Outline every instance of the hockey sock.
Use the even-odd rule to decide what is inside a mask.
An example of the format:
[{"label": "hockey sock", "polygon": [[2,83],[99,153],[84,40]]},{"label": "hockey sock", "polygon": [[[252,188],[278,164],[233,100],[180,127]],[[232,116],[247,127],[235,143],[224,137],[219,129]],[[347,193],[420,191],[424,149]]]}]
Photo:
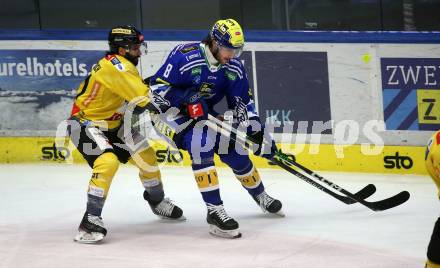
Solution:
[{"label": "hockey sock", "polygon": [[234,171],[235,174],[237,179],[241,182],[242,186],[248,191],[250,195],[254,196],[258,195],[264,191],[264,186],[261,180],[258,172],[251,162],[250,165],[245,169],[240,172]]},{"label": "hockey sock", "polygon": [[[427,257],[428,257],[428,267],[436,267],[440,267],[440,253],[439,255],[440,249],[440,217],[439,217],[436,222],[434,228],[428,248]],[[431,266],[429,264],[433,264]]]},{"label": "hockey sock", "polygon": [[108,152],[101,155],[94,161],[92,178],[89,183],[88,192],[87,212],[93,215],[100,216],[104,205],[107,194],[113,178],[119,166],[119,161],[116,155],[112,152]]},{"label": "hockey sock", "polygon": [[134,155],[130,161],[139,168],[139,177],[147,193],[147,200],[154,205],[159,203],[163,200],[164,196],[164,192],[163,187],[161,180],[161,175],[160,171],[158,167],[156,155],[154,150],[152,147],[148,147],[148,148]]},{"label": "hockey sock", "polygon": [[219,205],[223,203],[220,196],[218,177],[215,167],[211,163],[211,165],[204,164],[204,165],[197,164],[193,164],[193,169],[195,178],[203,199],[205,203],[207,203],[215,205]]},{"label": "hockey sock", "polygon": [[161,182],[160,177],[158,178],[146,178],[141,172],[140,174],[141,180],[148,195],[147,194],[146,200],[152,204],[152,205],[156,205],[161,202],[164,198],[164,194],[163,185]]}]

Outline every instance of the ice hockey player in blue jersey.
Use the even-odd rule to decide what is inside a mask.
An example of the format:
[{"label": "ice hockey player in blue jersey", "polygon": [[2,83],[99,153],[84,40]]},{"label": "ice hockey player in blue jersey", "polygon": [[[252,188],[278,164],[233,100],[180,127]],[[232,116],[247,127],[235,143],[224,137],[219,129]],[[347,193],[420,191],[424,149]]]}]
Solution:
[{"label": "ice hockey player in blue jersey", "polygon": [[[150,97],[157,110],[164,113],[171,107],[178,108],[180,112],[172,119],[168,116],[155,121],[155,128],[175,144],[179,148],[188,151],[191,157],[194,175],[203,199],[207,206],[207,221],[210,226],[210,233],[223,237],[232,238],[240,237],[239,224],[226,213],[220,196],[218,178],[214,163],[214,154],[219,154],[220,160],[232,169],[236,177],[264,212],[282,215],[282,203],[267,194],[257,169],[250,160],[246,150],[237,150],[235,145],[227,143],[226,150],[220,144],[221,136],[198,123],[207,118],[208,113],[214,116],[220,116],[212,107],[226,97],[228,109],[233,110],[235,120],[243,125],[249,125],[248,135],[259,141],[260,147],[254,154],[264,157],[269,158],[276,152],[275,144],[272,140],[272,146],[263,150],[263,128],[258,116],[251,96],[248,79],[242,63],[238,58],[241,54],[244,44],[244,36],[240,25],[234,19],[218,20],[206,38],[200,42],[179,45],[172,50],[165,62],[157,72],[149,80],[151,88]],[[176,131],[178,125],[191,122],[183,131]],[[258,126],[250,126],[249,122],[257,122]]]}]

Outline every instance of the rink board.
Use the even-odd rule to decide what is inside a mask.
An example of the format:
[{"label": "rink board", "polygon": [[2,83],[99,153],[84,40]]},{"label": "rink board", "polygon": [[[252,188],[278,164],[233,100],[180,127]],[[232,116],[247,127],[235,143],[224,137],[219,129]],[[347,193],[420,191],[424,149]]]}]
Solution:
[{"label": "rink board", "polygon": [[[440,51],[438,33],[358,32],[288,32],[284,33],[265,31],[256,36],[250,30],[241,59],[249,80],[258,113],[263,121],[269,121],[280,126],[274,129],[274,136],[277,141],[282,141],[281,133],[292,133],[294,141],[305,143],[316,143],[311,136],[321,134],[321,142],[327,144],[348,142],[343,138],[348,130],[358,139],[350,143],[362,143],[371,141],[371,134],[379,137],[386,145],[424,146],[434,131],[440,128]],[[76,90],[80,82],[84,80],[92,66],[107,50],[106,31],[81,31],[81,35],[63,30],[63,34],[49,31],[0,33],[0,113],[0,136],[53,136],[59,123],[69,117]],[[141,57],[138,68],[142,77],[149,77],[158,70],[172,49],[178,44],[200,40],[207,32],[199,31],[200,36],[179,31],[164,36],[162,31],[147,33],[149,53]],[[214,110],[221,113],[227,105],[222,101]],[[295,139],[307,133],[307,141],[299,141]]]},{"label": "rink board", "polygon": [[[359,145],[308,144],[279,144],[280,148],[291,156],[295,155],[296,160],[300,163],[313,170],[353,172],[389,173],[400,174],[426,174],[424,161],[425,147],[409,146],[392,146],[374,147]],[[0,163],[54,162],[70,164],[85,163],[80,154],[72,144],[63,140],[56,146],[54,137],[0,137]],[[151,143],[155,149],[159,163],[167,165],[190,166],[190,161],[188,153],[171,148],[161,140]],[[278,168],[261,157],[250,156],[256,166],[262,168]],[[220,167],[224,165],[217,158],[216,161]]]}]

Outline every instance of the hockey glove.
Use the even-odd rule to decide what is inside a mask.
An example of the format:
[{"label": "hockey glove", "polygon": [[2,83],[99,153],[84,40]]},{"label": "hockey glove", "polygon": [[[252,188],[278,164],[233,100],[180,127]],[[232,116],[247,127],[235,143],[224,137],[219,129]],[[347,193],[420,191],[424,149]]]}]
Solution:
[{"label": "hockey glove", "polygon": [[[262,124],[258,118],[250,118],[251,124],[248,128],[247,134],[249,139],[258,146],[254,151],[254,155],[256,155],[270,160],[274,156],[277,151],[277,148],[275,142],[272,137],[268,133],[264,133],[265,128],[264,124]],[[254,126],[259,124],[260,128]],[[255,127],[252,129],[252,125]],[[258,130],[252,130],[256,128]]]},{"label": "hockey glove", "polygon": [[186,106],[186,110],[189,116],[194,119],[199,120],[206,120],[208,117],[208,107],[203,97],[204,96],[201,96],[199,92],[193,91],[189,91],[185,96],[183,100],[183,104]]}]

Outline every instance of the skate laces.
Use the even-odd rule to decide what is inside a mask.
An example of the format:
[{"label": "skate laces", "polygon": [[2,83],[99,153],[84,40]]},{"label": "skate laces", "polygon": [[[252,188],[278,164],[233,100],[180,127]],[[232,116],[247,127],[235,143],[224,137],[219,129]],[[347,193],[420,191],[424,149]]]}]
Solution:
[{"label": "skate laces", "polygon": [[170,216],[175,206],[169,198],[164,198],[154,209],[160,214],[166,216]]},{"label": "skate laces", "polygon": [[104,224],[101,217],[99,216],[91,215],[93,214],[88,214],[87,216],[87,220],[91,223],[93,224],[101,227],[104,228]]},{"label": "skate laces", "polygon": [[228,216],[225,210],[223,205],[217,205],[207,204],[208,210],[210,214],[213,213],[214,213],[224,222],[230,219],[233,219],[229,216]]},{"label": "skate laces", "polygon": [[259,202],[259,204],[261,208],[264,212],[266,212],[268,207],[273,203],[275,199],[271,197],[264,191],[256,197]]}]

